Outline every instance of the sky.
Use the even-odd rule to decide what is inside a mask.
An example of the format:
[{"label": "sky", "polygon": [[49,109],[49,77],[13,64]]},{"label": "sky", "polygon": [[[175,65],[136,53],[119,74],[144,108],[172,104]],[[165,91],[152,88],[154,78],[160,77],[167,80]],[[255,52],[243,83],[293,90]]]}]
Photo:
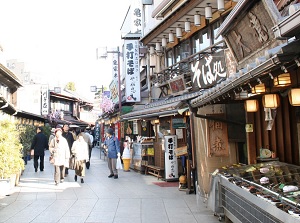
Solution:
[{"label": "sky", "polygon": [[0,0],[1,13],[0,14],[0,44],[3,49],[3,53],[6,59],[16,59],[20,62],[25,62],[25,71],[39,77],[46,82],[56,85],[64,85],[70,81],[74,82],[78,93],[82,94],[86,97],[91,98],[93,94],[90,91],[90,86],[96,85],[99,89],[102,85],[108,88],[112,75],[111,64],[111,60],[97,60],[96,55],[96,49],[99,47],[111,47],[121,46],[121,27],[129,7],[131,0],[20,0]]}]

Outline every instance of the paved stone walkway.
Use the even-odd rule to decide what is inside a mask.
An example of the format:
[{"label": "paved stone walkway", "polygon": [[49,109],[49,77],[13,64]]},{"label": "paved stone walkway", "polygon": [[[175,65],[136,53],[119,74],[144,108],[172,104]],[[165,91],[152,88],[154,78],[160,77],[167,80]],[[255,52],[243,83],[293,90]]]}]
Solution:
[{"label": "paved stone walkway", "polygon": [[144,175],[134,171],[127,172],[119,171],[119,179],[108,178],[107,160],[100,159],[100,153],[98,148],[94,148],[92,153],[91,166],[86,172],[85,183],[74,182],[74,171],[71,170],[65,180],[65,182],[55,186],[53,178],[54,167],[48,162],[49,151],[46,152],[45,163],[45,170],[42,172],[34,172],[33,164],[33,160],[29,161],[21,178],[19,186],[15,187],[8,196],[0,197],[0,222],[11,223],[36,222],[34,223],[51,222],[56,222],[79,223],[83,222],[120,223],[189,223],[197,222],[206,223],[214,223],[219,222],[217,217],[213,216],[213,212],[207,207],[202,198],[194,194],[188,194],[184,191],[179,191],[178,187],[160,187],[153,183],[160,181],[156,177],[149,175]]}]

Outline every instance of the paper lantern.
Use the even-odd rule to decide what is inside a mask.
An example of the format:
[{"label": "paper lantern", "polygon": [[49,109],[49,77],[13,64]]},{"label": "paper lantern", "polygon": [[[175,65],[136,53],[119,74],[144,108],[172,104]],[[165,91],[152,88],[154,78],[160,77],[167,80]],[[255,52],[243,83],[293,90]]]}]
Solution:
[{"label": "paper lantern", "polygon": [[267,95],[263,95],[262,100],[264,109],[265,108],[275,108],[279,107],[280,103],[280,99],[278,95],[276,94],[265,94]]}]

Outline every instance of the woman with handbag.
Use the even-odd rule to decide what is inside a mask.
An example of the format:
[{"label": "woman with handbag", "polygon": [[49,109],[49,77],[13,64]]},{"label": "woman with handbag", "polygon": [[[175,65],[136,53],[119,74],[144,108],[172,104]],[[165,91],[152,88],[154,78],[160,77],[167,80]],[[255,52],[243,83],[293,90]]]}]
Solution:
[{"label": "woman with handbag", "polygon": [[75,157],[75,173],[74,180],[77,181],[77,176],[80,176],[81,180],[81,183],[84,183],[85,170],[86,166],[86,162],[89,162],[89,152],[88,145],[84,139],[82,135],[79,134],[77,140],[73,143],[71,151],[72,151],[72,155],[76,156]]},{"label": "woman with handbag", "polygon": [[69,165],[70,152],[69,147],[67,141],[62,135],[62,130],[61,128],[57,128],[56,130],[55,128],[55,136],[51,141],[49,145],[49,149],[51,156],[54,160],[52,162],[54,166],[54,180],[56,185],[60,184],[58,183],[63,183],[65,175],[65,168],[70,166]]}]

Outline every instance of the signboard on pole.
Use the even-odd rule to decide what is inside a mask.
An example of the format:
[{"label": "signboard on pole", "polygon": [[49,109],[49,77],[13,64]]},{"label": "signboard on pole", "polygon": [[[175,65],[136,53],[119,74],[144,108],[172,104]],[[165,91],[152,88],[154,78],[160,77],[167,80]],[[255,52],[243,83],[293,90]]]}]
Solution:
[{"label": "signboard on pole", "polygon": [[167,135],[169,136],[164,136],[164,140],[165,156],[165,177],[166,181],[171,180],[177,180],[178,178],[178,165],[177,158],[175,152],[175,151],[177,148],[177,136],[175,135]]},{"label": "signboard on pole", "polygon": [[41,103],[42,101],[41,106],[41,115],[48,115],[49,113],[49,96],[48,85],[42,85],[41,88],[41,96],[42,98]]},{"label": "signboard on pole", "polygon": [[125,60],[125,81],[126,85],[125,89],[126,91],[126,102],[139,102],[141,101],[140,90],[140,80],[139,59],[139,40],[125,40],[124,54]]}]

